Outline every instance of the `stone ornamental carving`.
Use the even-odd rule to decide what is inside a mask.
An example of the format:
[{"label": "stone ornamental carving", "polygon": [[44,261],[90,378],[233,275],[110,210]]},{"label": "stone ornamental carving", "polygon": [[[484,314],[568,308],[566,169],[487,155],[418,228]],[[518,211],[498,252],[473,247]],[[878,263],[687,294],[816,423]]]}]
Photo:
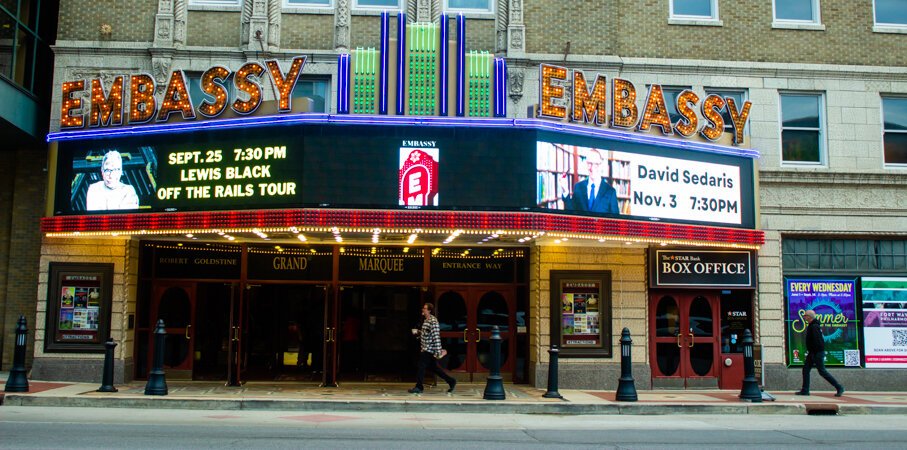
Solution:
[{"label": "stone ornamental carving", "polygon": [[173,38],[172,34],[174,25],[173,5],[170,0],[159,0],[158,12],[155,16],[154,47],[172,47],[173,43]]},{"label": "stone ornamental carving", "polygon": [[440,21],[440,18],[443,8],[441,4],[441,0],[431,0],[431,21],[437,23]]},{"label": "stone ornamental carving", "polygon": [[165,21],[158,24],[157,36],[162,39],[166,40],[170,40],[170,26],[169,21]]},{"label": "stone ornamental carving", "polygon": [[507,49],[508,54],[513,53],[519,54],[525,52],[524,36],[525,26],[523,22],[522,7],[522,0],[510,0],[509,7],[507,14],[507,23],[506,27],[509,38],[507,44]]},{"label": "stone ornamental carving", "polygon": [[280,46],[281,9],[281,0],[270,0],[268,7],[268,46],[271,51],[276,51]]},{"label": "stone ornamental carving", "polygon": [[244,46],[249,43],[250,31],[250,23],[253,9],[252,0],[244,0],[242,4],[241,19],[241,42]]},{"label": "stone ornamental carving", "polygon": [[509,93],[510,98],[515,102],[519,101],[523,95],[523,91],[524,75],[522,70],[516,69],[511,69],[508,77]]},{"label": "stone ornamental carving", "polygon": [[350,36],[350,0],[337,0],[337,8],[335,16],[335,37],[334,41],[335,51],[349,51],[351,39]]},{"label": "stone ornamental carving", "polygon": [[169,80],[171,62],[169,58],[152,58],[152,74],[158,86],[165,86]]},{"label": "stone ornamental carving", "polygon": [[508,24],[508,4],[507,0],[497,0],[496,29],[496,53],[506,52],[507,48],[506,39]]},{"label": "stone ornamental carving", "polygon": [[174,9],[173,13],[174,17],[173,38],[173,42],[176,47],[182,47],[186,45],[188,6],[188,0],[176,0],[174,4]]}]

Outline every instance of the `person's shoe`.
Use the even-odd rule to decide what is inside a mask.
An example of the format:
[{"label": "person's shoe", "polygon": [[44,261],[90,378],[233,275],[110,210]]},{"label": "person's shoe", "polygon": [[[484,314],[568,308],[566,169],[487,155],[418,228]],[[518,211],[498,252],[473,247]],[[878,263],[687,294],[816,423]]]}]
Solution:
[{"label": "person's shoe", "polygon": [[447,391],[447,393],[453,393],[457,384],[457,382],[454,378],[450,384],[449,383],[449,388]]},{"label": "person's shoe", "polygon": [[406,392],[413,394],[420,394],[424,391],[423,390],[416,387],[410,389]]},{"label": "person's shoe", "polygon": [[810,394],[809,392],[803,391],[802,390],[795,392],[794,395],[807,396],[811,395]]},{"label": "person's shoe", "polygon": [[836,393],[833,395],[836,397],[842,397],[843,393],[844,395],[845,390],[842,385],[842,387],[837,388]]}]

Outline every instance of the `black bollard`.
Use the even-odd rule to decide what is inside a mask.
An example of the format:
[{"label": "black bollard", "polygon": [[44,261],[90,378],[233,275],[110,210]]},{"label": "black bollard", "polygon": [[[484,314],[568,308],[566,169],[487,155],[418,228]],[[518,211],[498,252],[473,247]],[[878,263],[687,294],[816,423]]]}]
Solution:
[{"label": "black bollard", "polygon": [[491,360],[490,373],[487,379],[483,398],[487,400],[503,400],[507,398],[503,386],[503,381],[500,372],[500,359],[501,339],[498,326],[492,326],[491,345]]},{"label": "black bollard", "polygon": [[739,396],[743,401],[758,402],[762,402],[762,394],[755,377],[755,370],[753,350],[754,341],[750,330],[746,328],[742,341],[744,352],[744,375],[741,392]]},{"label": "black bollard", "polygon": [[113,386],[114,370],[114,350],[117,345],[112,338],[109,338],[105,344],[105,356],[102,380],[102,384],[96,392],[116,392],[119,390]]},{"label": "black bollard", "polygon": [[637,401],[638,398],[634,380],[632,374],[632,364],[631,355],[632,341],[629,329],[625,327],[622,332],[622,336],[620,340],[621,348],[621,375],[616,395],[616,401]]},{"label": "black bollard", "polygon": [[20,316],[16,330],[16,335],[13,365],[10,370],[4,391],[9,392],[29,392],[29,386],[26,374],[25,362],[26,350],[26,339],[27,333],[26,320],[24,314]]},{"label": "black bollard", "polygon": [[547,392],[542,396],[546,398],[563,398],[558,391],[558,365],[559,351],[556,345],[552,345],[548,352],[549,354],[549,360],[548,383]]},{"label": "black bollard", "polygon": [[154,334],[154,339],[153,360],[152,369],[149,374],[144,393],[146,395],[167,395],[168,391],[163,368],[164,349],[166,337],[165,325],[163,320],[159,318]]}]

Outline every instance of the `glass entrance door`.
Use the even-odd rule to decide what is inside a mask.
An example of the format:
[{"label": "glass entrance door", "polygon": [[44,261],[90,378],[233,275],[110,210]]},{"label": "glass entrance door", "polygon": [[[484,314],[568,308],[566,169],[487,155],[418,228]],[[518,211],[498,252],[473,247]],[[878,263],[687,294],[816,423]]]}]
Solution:
[{"label": "glass entrance door", "polygon": [[[151,342],[155,343],[154,334],[158,320],[163,320],[166,334],[164,349],[164,360],[163,367],[170,379],[191,379],[192,375],[194,356],[194,329],[196,305],[196,284],[191,282],[177,282],[175,283],[156,283],[153,289],[152,314],[153,322],[151,330]],[[153,345],[149,353],[149,368],[155,350]]]},{"label": "glass entrance door", "polygon": [[441,333],[442,347],[447,350],[446,366],[458,379],[466,381],[482,381],[488,376],[491,359],[491,339],[493,325],[499,327],[501,339],[501,376],[508,380],[512,378],[515,346],[515,308],[514,293],[511,287],[462,286],[452,287],[438,286],[435,291],[435,302]]},{"label": "glass entrance door", "polygon": [[657,387],[717,387],[717,378],[718,334],[715,326],[718,322],[718,301],[716,295],[709,293],[653,293],[650,299],[650,309],[653,313],[650,320],[651,356],[653,371],[653,384]]}]

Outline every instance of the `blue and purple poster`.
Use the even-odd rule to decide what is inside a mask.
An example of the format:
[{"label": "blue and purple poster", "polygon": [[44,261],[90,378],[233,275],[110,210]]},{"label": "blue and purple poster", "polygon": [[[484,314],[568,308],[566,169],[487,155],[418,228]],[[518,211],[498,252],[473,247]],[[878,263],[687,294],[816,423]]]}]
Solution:
[{"label": "blue and purple poster", "polygon": [[806,356],[805,334],[807,323],[802,316],[806,310],[814,310],[824,335],[826,353],[825,358],[825,366],[860,366],[859,325],[856,308],[856,279],[825,279],[785,278],[785,285],[787,304],[787,337],[789,366],[803,366]]}]

